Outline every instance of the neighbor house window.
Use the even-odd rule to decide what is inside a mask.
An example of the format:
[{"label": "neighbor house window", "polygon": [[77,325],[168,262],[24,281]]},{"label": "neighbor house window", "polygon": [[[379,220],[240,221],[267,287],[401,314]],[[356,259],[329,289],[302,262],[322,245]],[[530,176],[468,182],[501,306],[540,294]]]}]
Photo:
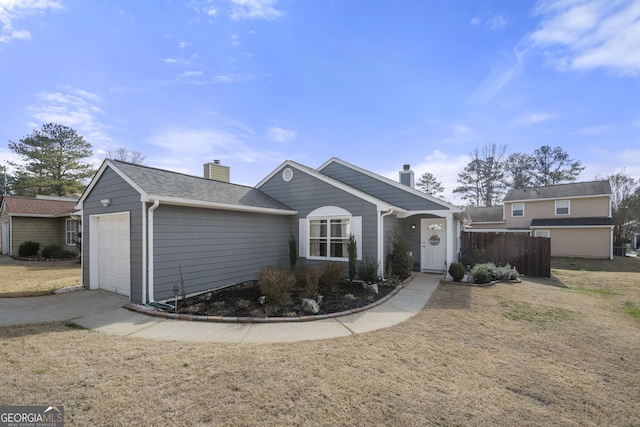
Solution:
[{"label": "neighbor house window", "polygon": [[78,222],[73,219],[67,219],[65,229],[65,244],[70,246],[74,246],[76,244],[78,231]]},{"label": "neighbor house window", "polygon": [[348,217],[338,219],[313,219],[309,221],[309,252],[311,257],[342,258],[348,258],[347,246],[350,232],[349,221]]},{"label": "neighbor house window", "polygon": [[569,215],[570,211],[570,201],[568,200],[559,200],[555,202],[555,214],[558,215]]},{"label": "neighbor house window", "polygon": [[515,203],[511,205],[512,207],[512,217],[523,217],[524,215],[524,203]]},{"label": "neighbor house window", "polygon": [[548,230],[536,230],[534,234],[535,237],[542,237],[549,238],[550,236],[550,231]]}]

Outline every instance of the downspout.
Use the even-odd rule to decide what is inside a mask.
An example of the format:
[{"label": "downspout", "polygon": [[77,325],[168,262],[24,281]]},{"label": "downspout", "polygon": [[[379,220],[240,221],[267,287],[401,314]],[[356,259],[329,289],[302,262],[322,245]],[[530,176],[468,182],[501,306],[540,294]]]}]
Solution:
[{"label": "downspout", "polygon": [[155,200],[153,204],[149,209],[148,216],[148,265],[148,294],[149,303],[155,302],[154,297],[154,249],[153,245],[154,231],[154,218],[153,213],[160,203],[160,200]]},{"label": "downspout", "polygon": [[378,271],[380,277],[384,277],[383,247],[384,243],[384,234],[383,236],[384,228],[384,222],[383,218],[393,213],[393,209],[389,209],[389,211],[378,216],[378,258],[379,262]]},{"label": "downspout", "polygon": [[142,214],[141,212],[142,219],[142,284],[142,304],[146,304],[147,302],[146,298],[147,294],[147,258],[146,260],[147,252],[147,243],[146,239],[147,233],[147,219],[146,202],[142,201]]}]

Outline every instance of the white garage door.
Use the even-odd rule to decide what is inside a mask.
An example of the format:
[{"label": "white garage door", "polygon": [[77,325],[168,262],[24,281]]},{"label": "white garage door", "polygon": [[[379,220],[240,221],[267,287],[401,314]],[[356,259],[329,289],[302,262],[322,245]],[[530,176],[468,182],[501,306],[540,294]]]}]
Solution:
[{"label": "white garage door", "polygon": [[98,288],[103,289],[123,295],[130,296],[130,250],[129,227],[129,216],[126,212],[125,214],[107,215],[94,218],[98,221],[97,228],[97,248]]}]

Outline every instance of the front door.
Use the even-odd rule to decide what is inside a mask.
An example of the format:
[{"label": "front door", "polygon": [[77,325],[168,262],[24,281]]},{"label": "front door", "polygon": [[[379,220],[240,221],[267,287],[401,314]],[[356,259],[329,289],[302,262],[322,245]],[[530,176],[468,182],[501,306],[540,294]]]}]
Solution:
[{"label": "front door", "polygon": [[445,263],[446,257],[446,220],[438,218],[436,219],[421,219],[421,270],[434,271],[444,271],[447,267]]}]

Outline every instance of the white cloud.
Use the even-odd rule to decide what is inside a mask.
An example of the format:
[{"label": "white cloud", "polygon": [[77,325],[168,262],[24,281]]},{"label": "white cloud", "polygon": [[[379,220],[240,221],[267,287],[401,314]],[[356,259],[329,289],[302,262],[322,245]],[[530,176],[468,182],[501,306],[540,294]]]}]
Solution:
[{"label": "white cloud", "polygon": [[481,21],[479,17],[475,17],[471,19],[470,24],[471,25],[473,26],[478,25],[482,22]]},{"label": "white cloud", "polygon": [[284,15],[284,12],[278,10],[274,7],[277,1],[278,0],[231,0],[232,5],[231,18],[235,20],[248,19],[262,19],[275,20]]},{"label": "white cloud", "polygon": [[533,45],[545,49],[559,70],[604,68],[620,74],[633,75],[640,75],[640,0],[622,0],[618,1],[598,0],[550,0],[539,3],[536,9],[536,14],[542,17],[542,21],[536,30],[530,36]]},{"label": "white cloud", "polygon": [[180,41],[178,45],[178,47],[182,49],[183,48],[190,46],[191,46],[191,43],[186,42],[184,41]]},{"label": "white cloud", "polygon": [[266,134],[266,138],[273,141],[280,143],[286,143],[296,138],[297,134],[295,131],[282,128],[278,127],[272,127],[267,130]]},{"label": "white cloud", "polygon": [[454,131],[457,133],[459,133],[463,134],[468,133],[472,131],[472,128],[468,126],[460,124],[458,124],[454,126]]},{"label": "white cloud", "polygon": [[107,127],[100,122],[99,117],[103,114],[103,110],[96,104],[102,100],[98,95],[77,88],[65,88],[67,92],[42,92],[37,95],[38,104],[27,108],[32,116],[41,123],[34,125],[39,128],[42,123],[56,123],[71,127],[84,136],[91,143],[98,141],[109,141],[110,139],[106,132]]},{"label": "white cloud", "polygon": [[29,30],[23,29],[15,29],[16,22],[28,15],[43,13],[48,10],[59,10],[64,8],[60,0],[0,0],[0,23],[2,26],[0,29],[0,42],[6,43],[14,39],[22,39],[27,40],[31,39],[31,34]]},{"label": "white cloud", "polygon": [[596,135],[603,134],[612,130],[612,127],[608,126],[592,126],[590,127],[586,127],[578,130],[572,133],[574,135]]},{"label": "white cloud", "polygon": [[530,125],[539,123],[547,121],[555,117],[551,114],[542,112],[531,112],[523,115],[515,120],[516,124],[523,125]]},{"label": "white cloud", "polygon": [[216,8],[211,7],[207,9],[206,8],[205,13],[209,16],[217,16],[218,12]]},{"label": "white cloud", "polygon": [[502,28],[508,25],[509,24],[508,20],[501,15],[496,15],[492,17],[486,22],[486,27],[491,30],[494,30]]},{"label": "white cloud", "polygon": [[181,77],[192,77],[199,76],[203,74],[203,71],[186,71],[181,74]]},{"label": "white cloud", "polygon": [[470,98],[471,102],[483,104],[489,102],[497,95],[499,91],[521,72],[524,66],[524,62],[523,53],[514,47],[512,54],[504,54],[502,63],[492,67],[490,75],[483,81]]}]

